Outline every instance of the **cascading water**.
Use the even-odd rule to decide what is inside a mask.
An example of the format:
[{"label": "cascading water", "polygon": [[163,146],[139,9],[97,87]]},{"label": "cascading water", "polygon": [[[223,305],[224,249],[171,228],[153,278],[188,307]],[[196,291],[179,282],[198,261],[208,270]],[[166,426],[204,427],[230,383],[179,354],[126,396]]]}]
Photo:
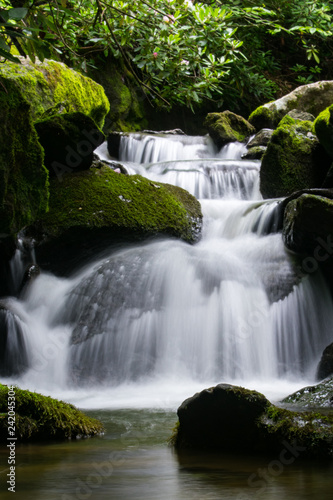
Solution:
[{"label": "cascading water", "polygon": [[[240,160],[243,145],[232,145],[218,153],[209,139],[178,136],[135,134],[121,138],[121,161],[130,173],[139,173],[155,180],[179,185],[200,198],[204,217],[204,227],[202,240],[194,246],[172,239],[161,239],[120,249],[89,264],[72,278],[62,279],[43,273],[34,282],[21,300],[11,299],[8,308],[13,310],[25,327],[20,332],[28,360],[26,370],[17,382],[22,386],[79,401],[81,406],[136,406],[177,405],[194,391],[219,382],[236,383],[261,390],[267,394],[285,395],[311,381],[322,351],[332,341],[330,330],[333,318],[333,309],[330,295],[320,275],[300,277],[284,249],[280,233],[275,233],[278,200],[262,201],[259,191],[259,162]],[[108,160],[104,145],[97,151]]]}]

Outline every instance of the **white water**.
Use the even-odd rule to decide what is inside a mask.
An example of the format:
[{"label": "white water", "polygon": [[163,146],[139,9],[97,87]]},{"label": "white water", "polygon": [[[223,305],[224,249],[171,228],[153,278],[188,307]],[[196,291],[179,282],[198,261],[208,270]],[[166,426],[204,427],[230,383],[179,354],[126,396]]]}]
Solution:
[{"label": "white water", "polygon": [[[192,186],[192,192],[206,194],[201,201],[205,224],[202,240],[193,247],[180,241],[167,239],[128,247],[88,265],[71,279],[60,279],[42,272],[21,301],[11,299],[9,305],[25,324],[24,339],[30,366],[21,379],[4,379],[22,386],[71,401],[83,408],[176,407],[194,392],[224,381],[259,390],[275,401],[303,386],[314,382],[314,373],[323,349],[332,341],[333,302],[320,275],[306,277],[297,286],[293,268],[283,247],[281,234],[265,234],[278,200],[262,201],[258,189],[259,162],[244,162],[240,158],[240,145],[229,147],[227,151],[215,152],[209,140],[181,136],[144,136],[141,140],[137,134],[122,146],[124,164],[133,173],[137,171],[153,179]],[[208,175],[210,189],[201,187],[207,184],[207,170],[219,172],[219,176]]]}]

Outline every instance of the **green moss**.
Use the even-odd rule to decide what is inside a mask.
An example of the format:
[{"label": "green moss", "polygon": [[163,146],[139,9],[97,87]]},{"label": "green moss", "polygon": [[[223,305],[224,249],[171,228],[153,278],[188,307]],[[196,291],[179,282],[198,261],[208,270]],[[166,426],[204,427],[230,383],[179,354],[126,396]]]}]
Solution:
[{"label": "green moss", "polygon": [[195,198],[180,188],[151,181],[138,175],[130,176],[115,173],[112,169],[105,167],[101,169],[91,169],[87,171],[63,176],[62,181],[52,180],[51,185],[50,211],[40,220],[44,232],[55,238],[65,231],[71,230],[76,227],[97,228],[123,228],[127,230],[154,233],[164,233],[180,237],[187,241],[195,241],[194,227],[201,224],[201,214],[200,205]]},{"label": "green moss", "polygon": [[228,142],[235,141],[243,142],[248,137],[255,132],[255,129],[242,117],[227,110],[221,113],[209,113],[205,119],[204,126],[207,128],[210,135],[219,148]]},{"label": "green moss", "polygon": [[275,128],[275,117],[273,111],[266,106],[258,106],[258,108],[252,112],[248,119],[248,120],[255,128],[258,131],[264,128]]},{"label": "green moss", "polygon": [[318,138],[320,142],[323,146],[332,159],[333,157],[333,116],[332,118],[333,110],[333,104],[327,108],[319,114],[314,123],[314,128]]},{"label": "green moss", "polygon": [[[20,441],[32,440],[65,439],[74,438],[78,436],[91,436],[103,433],[103,426],[98,420],[88,417],[72,405],[37,393],[24,390],[15,387],[15,408],[15,436]],[[8,402],[8,387],[4,385],[0,384],[0,412],[2,412],[0,419],[0,435],[2,443],[6,442],[8,435],[8,420],[7,416]]]},{"label": "green moss", "polygon": [[145,115],[143,104],[145,96],[141,100],[142,89],[138,88],[137,83],[127,69],[119,65],[119,61],[115,62],[110,56],[107,59],[98,61],[99,71],[92,71],[91,74],[93,79],[102,85],[109,100],[111,105],[107,118],[105,126],[105,132],[109,132],[115,130],[125,132],[140,130],[147,128],[148,124]]},{"label": "green moss", "polygon": [[269,433],[274,435],[275,439],[284,439],[290,442],[297,442],[297,444],[304,447],[304,455],[313,457],[318,456],[327,456],[333,459],[333,412],[327,415],[317,412],[306,412],[292,411],[271,405],[266,411],[265,416],[261,419],[259,426],[263,425]]},{"label": "green moss", "polygon": [[[101,129],[104,123],[105,117],[109,110],[110,106],[102,87],[92,80],[69,68],[65,64],[49,60],[42,63],[35,64],[26,61],[21,65],[9,62],[0,65],[0,76],[13,81],[31,105],[31,114],[34,121],[39,120],[48,109],[60,104],[69,112],[74,112],[79,111],[86,114],[91,117]],[[6,82],[4,86],[6,89]]]},{"label": "green moss", "polygon": [[262,160],[262,165],[260,174],[261,192],[265,198],[286,196],[297,190],[321,186],[329,167],[328,159],[325,153],[321,147],[314,133],[312,122],[308,121],[296,120],[287,115],[280,122],[278,127],[274,132]]},{"label": "green moss", "polygon": [[48,207],[48,173],[43,164],[43,151],[38,141],[37,135],[32,123],[30,113],[30,105],[17,87],[15,81],[0,77],[0,131],[1,139],[0,162],[0,233],[12,233],[18,230],[46,211]]}]

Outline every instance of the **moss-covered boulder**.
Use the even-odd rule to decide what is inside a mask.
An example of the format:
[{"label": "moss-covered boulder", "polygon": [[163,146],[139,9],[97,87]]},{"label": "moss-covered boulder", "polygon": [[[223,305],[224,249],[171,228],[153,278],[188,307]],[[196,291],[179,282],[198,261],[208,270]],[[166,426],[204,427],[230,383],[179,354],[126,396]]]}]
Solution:
[{"label": "moss-covered boulder", "polygon": [[48,61],[33,63],[22,58],[22,65],[9,62],[0,65],[0,135],[1,139],[0,156],[0,235],[13,234],[48,210],[48,173],[43,163],[44,154],[32,123],[54,112],[81,112],[89,116],[99,127],[103,126],[105,117],[109,110],[109,103],[101,86],[64,65],[54,61]]},{"label": "moss-covered boulder", "polygon": [[290,395],[282,400],[282,403],[289,404],[296,404],[302,407],[316,409],[321,408],[332,408],[333,412],[333,377],[331,377],[316,385],[308,386],[303,388]]},{"label": "moss-covered boulder", "polygon": [[27,100],[25,92],[18,87],[13,79],[2,76],[5,64],[0,64],[0,136],[1,140],[0,153],[0,236],[14,233],[46,211],[48,206],[48,173],[43,162],[44,155],[36,131],[33,126],[30,110],[31,106]]},{"label": "moss-covered boulder", "polygon": [[304,412],[292,411],[277,407],[269,402],[262,394],[239,387],[223,384],[203,391],[186,400],[178,409],[179,424],[173,441],[178,451],[185,449],[212,450],[224,452],[230,452],[242,454],[247,452],[277,455],[289,460],[293,457],[333,459],[333,414],[325,415],[318,412]]},{"label": "moss-covered boulder", "polygon": [[174,186],[151,181],[138,175],[130,176],[118,173],[106,166],[100,169],[93,168],[87,171],[64,175],[60,181],[53,178],[50,184],[50,210],[33,225],[26,229],[26,233],[37,241],[36,247],[37,259],[41,267],[49,267],[50,263],[55,260],[63,267],[78,253],[84,257],[85,251],[93,253],[100,243],[104,247],[112,242],[134,240],[159,235],[167,235],[181,238],[188,242],[195,242],[200,235],[202,219],[200,203],[185,190]]},{"label": "moss-covered boulder", "polygon": [[227,110],[220,113],[209,113],[206,117],[204,124],[213,140],[219,148],[228,142],[237,141],[242,142],[246,140],[250,135],[255,133],[255,128],[242,117]]},{"label": "moss-covered boulder", "polygon": [[[97,420],[85,415],[73,405],[33,392],[15,387],[10,387],[0,384],[0,442],[8,444],[8,408],[12,408],[15,413],[15,435],[17,441],[40,440],[68,439],[85,436],[94,436],[103,433],[104,429],[102,423]],[[8,394],[14,399],[8,399]],[[8,401],[15,403],[8,405]]]},{"label": "moss-covered boulder", "polygon": [[312,114],[315,117],[326,108],[332,104],[333,100],[333,81],[321,81],[301,86],[285,96],[275,101],[263,105],[257,108],[249,117],[249,122],[258,130],[265,128],[275,128],[286,114],[290,111],[295,109]]},{"label": "moss-covered boulder", "polygon": [[284,211],[283,232],[283,237],[284,243],[288,249],[299,254],[303,257],[302,266],[304,272],[315,272],[320,266],[327,273],[329,277],[333,276],[333,241],[332,237],[333,217],[333,200],[325,197],[313,194],[301,194],[300,196],[290,201],[286,206]]},{"label": "moss-covered boulder", "polygon": [[51,175],[61,178],[65,172],[79,171],[88,169],[92,164],[94,157],[93,151],[104,142],[105,138],[104,134],[96,125],[92,118],[80,112],[72,113],[59,114],[35,123],[35,127],[37,131],[39,139],[45,153],[45,158],[44,162]]},{"label": "moss-covered boulder", "polygon": [[[322,356],[318,365],[317,372],[317,377],[320,381],[321,380],[329,376],[333,376],[333,343],[329,345],[328,345],[323,352]],[[331,403],[333,407],[333,388],[332,386]]]},{"label": "moss-covered boulder", "polygon": [[54,113],[54,111],[81,112],[91,117],[98,127],[102,128],[107,114],[110,108],[109,102],[101,85],[86,77],[62,63],[50,60],[38,61],[34,64],[28,59],[21,58],[22,65],[8,62],[0,66],[0,75],[3,80],[4,88],[6,88],[6,82],[10,81],[18,88],[27,101],[31,105],[30,112],[33,122],[41,119],[45,113]]},{"label": "moss-covered boulder", "polygon": [[142,130],[147,127],[147,122],[144,107],[144,102],[147,98],[143,91],[138,85],[133,76],[126,68],[121,66],[118,59],[116,62],[110,55],[103,60],[99,59],[98,65],[98,69],[91,69],[89,70],[93,80],[101,84],[110,103],[110,109],[106,119],[105,128],[106,133],[113,130],[121,131],[125,132],[130,131]]},{"label": "moss-covered boulder", "polygon": [[331,158],[333,158],[333,104],[327,108],[319,114],[314,123],[314,128],[319,141],[323,146]]},{"label": "moss-covered boulder", "polygon": [[264,198],[270,198],[287,196],[295,191],[315,187],[321,187],[323,183],[330,166],[331,161],[324,149],[320,144],[313,130],[313,124],[308,121],[296,120],[287,115],[281,121],[272,136],[262,160],[262,164],[260,174],[260,186],[261,192]]}]

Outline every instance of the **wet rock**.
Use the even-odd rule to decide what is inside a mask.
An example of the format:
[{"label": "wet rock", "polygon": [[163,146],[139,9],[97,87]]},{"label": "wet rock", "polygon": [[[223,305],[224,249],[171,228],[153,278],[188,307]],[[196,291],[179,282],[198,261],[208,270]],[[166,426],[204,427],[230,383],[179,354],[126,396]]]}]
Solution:
[{"label": "wet rock", "polygon": [[250,148],[260,146],[267,146],[271,139],[273,133],[273,129],[264,128],[266,129],[262,129],[248,142],[247,147]]},{"label": "wet rock", "polygon": [[261,160],[267,148],[264,146],[256,146],[248,149],[248,151],[242,155],[242,159],[255,160]]},{"label": "wet rock", "polygon": [[[326,347],[324,351],[318,366],[317,373],[317,377],[320,381],[321,380],[329,376],[333,375],[333,343]],[[332,407],[333,405],[333,386],[332,388]]]},{"label": "wet rock", "polygon": [[317,412],[308,412],[292,411],[277,407],[269,402],[262,394],[239,387],[225,384],[220,384],[214,387],[203,391],[184,401],[178,410],[179,425],[175,435],[173,441],[178,452],[188,449],[225,451],[241,454],[248,452],[275,456],[283,453],[289,457],[333,459],[333,414],[327,415]]},{"label": "wet rock", "polygon": [[261,192],[264,198],[271,198],[287,196],[296,191],[303,189],[321,187],[331,164],[331,160],[326,153],[313,132],[313,126],[311,122],[305,121],[295,120],[289,116],[285,116],[273,134],[262,160],[260,175],[260,186]]},{"label": "wet rock", "polygon": [[229,111],[225,111],[220,113],[209,113],[205,120],[204,125],[207,129],[209,134],[217,146],[220,148],[227,143],[235,141],[242,142],[244,141],[255,132],[254,127],[242,117]]},{"label": "wet rock", "polygon": [[299,406],[307,408],[333,408],[333,377],[330,377],[316,385],[308,386],[303,388],[283,399],[282,403],[288,404],[296,404]]},{"label": "wet rock", "polygon": [[186,191],[178,187],[151,181],[138,175],[120,175],[107,166],[101,168],[64,175],[61,182],[54,178],[50,183],[50,209],[48,213],[26,229],[26,235],[33,238],[36,242],[35,248],[37,261],[41,267],[62,273],[66,272],[80,261],[93,256],[97,252],[111,244],[141,240],[159,235],[178,237],[190,243],[197,241],[200,237],[202,221],[201,207],[197,199]]},{"label": "wet rock", "polygon": [[105,136],[92,119],[80,112],[57,115],[47,119],[35,123],[35,127],[39,136],[39,140],[44,150],[45,154],[44,162],[51,176],[57,176],[60,181],[65,172],[75,172],[88,169],[92,164],[94,156],[93,151],[104,142]]}]

